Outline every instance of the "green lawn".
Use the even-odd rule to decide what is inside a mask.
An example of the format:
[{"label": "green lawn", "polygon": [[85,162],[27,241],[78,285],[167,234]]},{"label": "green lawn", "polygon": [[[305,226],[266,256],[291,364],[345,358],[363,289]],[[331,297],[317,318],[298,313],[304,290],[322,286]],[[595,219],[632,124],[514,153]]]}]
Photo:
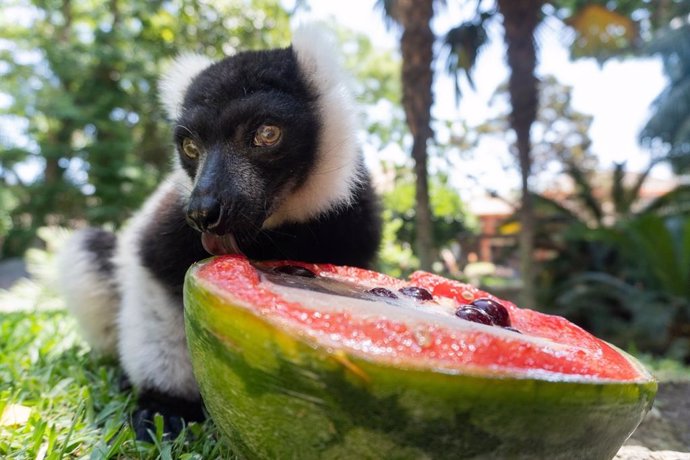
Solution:
[{"label": "green lawn", "polygon": [[[188,427],[186,435],[173,442],[160,440],[160,432],[155,444],[136,442],[127,422],[132,405],[132,394],[118,389],[122,373],[115,363],[95,359],[77,333],[75,322],[62,310],[30,312],[0,312],[0,414],[4,415],[0,421],[0,459],[60,459],[69,458],[202,459],[227,458],[232,456],[211,422]],[[8,416],[15,413],[14,421]]]}]

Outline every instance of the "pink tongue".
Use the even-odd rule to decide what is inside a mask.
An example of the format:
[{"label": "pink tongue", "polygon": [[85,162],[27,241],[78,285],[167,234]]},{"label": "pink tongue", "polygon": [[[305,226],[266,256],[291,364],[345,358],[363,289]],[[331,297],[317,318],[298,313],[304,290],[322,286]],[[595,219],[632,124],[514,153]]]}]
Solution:
[{"label": "pink tongue", "polygon": [[242,254],[241,250],[239,248],[235,238],[232,234],[221,235],[221,236],[205,232],[201,237],[202,245],[207,252],[213,255]]}]

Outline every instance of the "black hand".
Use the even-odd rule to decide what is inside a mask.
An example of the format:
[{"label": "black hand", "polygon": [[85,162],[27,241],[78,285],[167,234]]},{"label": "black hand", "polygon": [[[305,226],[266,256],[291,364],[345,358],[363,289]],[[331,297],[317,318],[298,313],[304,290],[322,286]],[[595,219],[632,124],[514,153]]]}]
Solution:
[{"label": "black hand", "polygon": [[137,440],[152,442],[151,432],[155,434],[154,417],[157,412],[163,419],[163,427],[164,439],[175,439],[180,433],[185,425],[191,422],[202,422],[206,418],[203,409],[203,404],[200,399],[190,400],[169,395],[153,390],[145,390],[140,393],[137,406],[132,417],[132,426],[136,434]]}]

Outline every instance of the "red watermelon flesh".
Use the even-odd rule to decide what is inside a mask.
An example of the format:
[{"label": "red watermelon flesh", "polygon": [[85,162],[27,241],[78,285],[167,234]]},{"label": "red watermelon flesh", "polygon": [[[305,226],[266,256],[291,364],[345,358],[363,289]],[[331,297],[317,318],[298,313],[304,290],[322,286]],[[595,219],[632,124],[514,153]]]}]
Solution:
[{"label": "red watermelon flesh", "polygon": [[[201,266],[197,275],[220,293],[230,291],[236,300],[257,310],[259,314],[323,345],[400,367],[430,369],[441,372],[534,378],[562,381],[628,381],[649,380],[649,375],[632,361],[609,345],[562,318],[520,308],[469,285],[423,272],[416,272],[406,281],[363,269],[322,264],[311,264],[289,261],[271,262],[254,265],[240,256],[226,256]],[[481,298],[495,299],[508,310],[513,330],[462,320],[451,313],[457,308]],[[433,295],[433,300],[423,301],[407,299],[387,303],[360,298],[357,292],[364,293],[373,288],[385,288],[396,292],[407,286],[423,287]],[[305,280],[303,284],[293,288],[271,274],[271,269],[283,266],[303,267],[316,275],[316,281]],[[341,292],[337,297],[332,296],[333,291]]]}]

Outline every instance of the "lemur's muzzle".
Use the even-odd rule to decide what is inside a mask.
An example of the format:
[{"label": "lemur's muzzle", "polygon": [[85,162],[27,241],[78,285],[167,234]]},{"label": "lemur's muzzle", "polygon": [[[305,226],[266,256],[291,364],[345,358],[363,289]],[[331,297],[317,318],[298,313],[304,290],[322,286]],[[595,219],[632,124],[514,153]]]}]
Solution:
[{"label": "lemur's muzzle", "polygon": [[202,242],[208,252],[215,255],[240,252],[233,235],[244,235],[258,232],[267,216],[267,211],[261,184],[250,163],[240,155],[236,155],[218,148],[210,148],[196,175],[194,187],[187,206],[186,217],[188,224],[202,234]]},{"label": "lemur's muzzle", "polygon": [[223,231],[221,223],[223,213],[222,208],[219,202],[211,197],[194,195],[189,204],[186,217],[189,225],[201,232],[201,241],[204,248],[210,255],[238,254],[236,253],[242,253],[233,234]]},{"label": "lemur's muzzle", "polygon": [[187,213],[186,217],[188,224],[200,232],[204,232],[218,230],[221,222],[222,212],[221,205],[217,199],[210,195],[195,193],[192,196],[187,209]]}]

